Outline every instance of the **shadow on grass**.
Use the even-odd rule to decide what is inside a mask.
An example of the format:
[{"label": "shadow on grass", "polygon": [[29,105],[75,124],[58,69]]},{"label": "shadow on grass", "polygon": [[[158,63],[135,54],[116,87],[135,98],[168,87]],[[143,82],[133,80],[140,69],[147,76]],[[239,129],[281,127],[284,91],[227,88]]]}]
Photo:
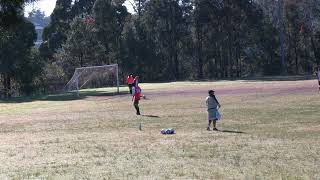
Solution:
[{"label": "shadow on grass", "polygon": [[241,134],[245,134],[245,132],[240,131],[226,130],[218,130],[219,132],[228,133],[232,133]]},{"label": "shadow on grass", "polygon": [[152,115],[141,115],[141,116],[155,118],[160,118],[160,116]]},{"label": "shadow on grass", "polygon": [[119,93],[115,92],[101,91],[87,91],[83,90],[80,92],[80,96],[77,96],[77,94],[73,92],[69,92],[51,95],[36,96],[26,97],[15,97],[8,100],[0,100],[0,103],[21,103],[37,101],[68,101],[79,100],[84,99],[91,96],[92,97],[98,97],[115,96],[127,94],[129,93],[125,91]]}]

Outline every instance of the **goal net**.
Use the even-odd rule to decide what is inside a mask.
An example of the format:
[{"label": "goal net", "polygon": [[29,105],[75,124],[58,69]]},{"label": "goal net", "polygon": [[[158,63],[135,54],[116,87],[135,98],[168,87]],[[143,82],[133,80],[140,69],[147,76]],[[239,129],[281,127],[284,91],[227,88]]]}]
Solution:
[{"label": "goal net", "polygon": [[82,89],[103,88],[104,87],[116,87],[117,89],[117,93],[119,93],[119,75],[118,64],[111,64],[113,65],[95,66],[76,68],[74,73],[72,77],[65,87],[66,91],[72,92],[76,92],[76,93],[79,97],[80,89]]}]

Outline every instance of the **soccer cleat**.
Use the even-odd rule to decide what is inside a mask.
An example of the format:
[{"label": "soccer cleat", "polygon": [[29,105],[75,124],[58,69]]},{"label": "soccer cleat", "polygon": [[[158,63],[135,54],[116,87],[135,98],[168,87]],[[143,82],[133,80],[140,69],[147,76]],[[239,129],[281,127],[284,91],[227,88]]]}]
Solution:
[{"label": "soccer cleat", "polygon": [[207,131],[210,131],[210,127],[207,127]]}]

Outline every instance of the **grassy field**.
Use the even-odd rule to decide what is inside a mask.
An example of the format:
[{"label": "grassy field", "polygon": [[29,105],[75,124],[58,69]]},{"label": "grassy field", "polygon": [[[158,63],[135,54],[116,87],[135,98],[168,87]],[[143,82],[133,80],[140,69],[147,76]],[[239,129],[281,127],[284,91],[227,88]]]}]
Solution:
[{"label": "grassy field", "polygon": [[[140,84],[147,98],[139,103],[143,116],[136,116],[129,94],[114,95],[107,89],[84,91],[79,99],[69,95],[60,95],[0,102],[0,179],[165,179],[320,179],[320,94],[313,79],[303,81],[229,81],[207,82],[184,82],[153,84]],[[219,131],[206,131],[207,117],[204,100],[207,95],[207,89],[215,88],[217,97],[222,105],[221,111],[223,118],[218,124]],[[160,129],[169,127],[176,129],[176,135],[160,135]],[[140,122],[143,126],[143,131],[138,130]]]}]

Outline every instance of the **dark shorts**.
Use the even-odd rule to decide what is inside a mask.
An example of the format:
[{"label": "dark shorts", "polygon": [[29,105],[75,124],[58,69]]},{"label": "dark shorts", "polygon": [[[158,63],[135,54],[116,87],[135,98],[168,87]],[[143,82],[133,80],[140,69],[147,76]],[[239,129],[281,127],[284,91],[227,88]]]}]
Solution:
[{"label": "dark shorts", "polygon": [[134,104],[138,105],[139,104],[139,100],[134,100]]},{"label": "dark shorts", "polygon": [[129,88],[132,88],[134,85],[135,84],[128,84]]},{"label": "dark shorts", "polygon": [[216,116],[217,110],[216,108],[212,108],[212,109],[207,110],[208,114],[208,119],[209,121],[213,120],[217,120]]}]

